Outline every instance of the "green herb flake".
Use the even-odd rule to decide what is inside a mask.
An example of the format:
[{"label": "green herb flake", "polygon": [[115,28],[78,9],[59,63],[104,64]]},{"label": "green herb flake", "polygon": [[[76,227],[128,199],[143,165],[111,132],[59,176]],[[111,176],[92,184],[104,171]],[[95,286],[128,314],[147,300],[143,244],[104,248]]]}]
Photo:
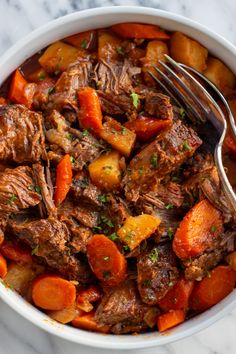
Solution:
[{"label": "green herb flake", "polygon": [[31,254],[33,255],[37,255],[38,254],[39,246],[38,244],[37,246],[33,248]]},{"label": "green herb flake", "polygon": [[8,199],[8,204],[14,203],[17,198],[17,197],[13,192],[12,196]]},{"label": "green herb flake", "polygon": [[211,227],[211,232],[214,233],[217,231],[217,226],[213,225]]},{"label": "green herb flake", "polygon": [[134,232],[132,231],[128,231],[125,237],[126,242],[127,241],[130,241],[134,235]]},{"label": "green herb flake", "polygon": [[104,280],[108,280],[111,276],[111,272],[109,271],[104,271],[103,274],[103,278]]},{"label": "green herb flake", "polygon": [[104,262],[105,261],[107,261],[111,258],[108,256],[107,256],[103,257]]},{"label": "green herb flake", "polygon": [[116,234],[115,232],[113,233],[107,237],[113,241],[117,240],[118,238],[117,232]]},{"label": "green herb flake", "polygon": [[125,54],[125,52],[123,48],[121,47],[117,47],[116,50],[116,52],[120,55],[124,56]]},{"label": "green herb flake", "polygon": [[100,226],[94,226],[92,229],[93,233],[95,233],[101,231],[102,231],[102,227]]},{"label": "green herb flake", "polygon": [[102,223],[103,223],[110,227],[114,227],[114,225],[112,221],[105,216],[103,215],[101,215],[100,218]]},{"label": "green herb flake", "polygon": [[81,48],[86,49],[87,44],[86,39],[83,39],[81,42]]},{"label": "green herb flake", "polygon": [[82,132],[82,136],[85,137],[90,135],[89,131],[87,129]]},{"label": "green herb flake", "polygon": [[54,93],[55,89],[56,88],[52,87],[48,89],[48,94],[50,94]]},{"label": "green herb flake", "polygon": [[109,199],[108,195],[104,194],[100,195],[99,194],[98,198],[97,198],[100,203],[106,203],[110,200]]},{"label": "green herb flake", "polygon": [[127,133],[127,129],[126,128],[122,126],[121,129],[121,134],[124,135]]},{"label": "green herb flake", "polygon": [[156,262],[157,261],[159,256],[158,251],[158,249],[157,248],[153,248],[149,256],[149,258],[152,262]]},{"label": "green herb flake", "polygon": [[171,182],[179,182],[179,178],[176,176],[172,176],[171,180],[173,181]]},{"label": "green herb flake", "polygon": [[72,156],[70,156],[70,159],[71,163],[75,163],[75,158]]},{"label": "green herb flake", "polygon": [[139,95],[134,92],[133,91],[130,95],[130,96],[132,100],[133,106],[137,109],[139,105]]},{"label": "green herb flake", "polygon": [[125,251],[129,251],[129,246],[128,245],[124,245],[123,248]]},{"label": "green herb flake", "polygon": [[46,77],[44,73],[42,71],[40,74],[39,72],[38,79],[41,81],[45,80]]},{"label": "green herb flake", "polygon": [[141,166],[138,170],[138,172],[140,176],[143,175],[144,171],[144,168],[142,167]]},{"label": "green herb flake", "polygon": [[129,166],[126,170],[127,174],[131,174],[132,172],[132,170]]},{"label": "green herb flake", "polygon": [[173,232],[172,228],[168,228],[167,233],[168,236],[170,240],[173,238]]},{"label": "green herb flake", "polygon": [[146,287],[150,287],[152,284],[152,280],[150,279],[144,279],[142,283],[143,286]]},{"label": "green herb flake", "polygon": [[184,147],[182,148],[186,151],[189,151],[191,149],[189,145],[188,141],[184,141],[182,146]]},{"label": "green herb flake", "polygon": [[186,112],[182,107],[179,109],[179,113],[182,119],[186,116]]},{"label": "green herb flake", "polygon": [[174,207],[174,205],[172,204],[169,204],[165,205],[165,207],[167,210],[175,208]]},{"label": "green herb flake", "polygon": [[41,194],[41,187],[37,185],[36,185],[34,189],[35,189],[35,193],[36,192],[39,194]]},{"label": "green herb flake", "polygon": [[156,169],[158,165],[158,158],[156,154],[152,154],[150,158],[150,163],[152,167],[152,168]]}]

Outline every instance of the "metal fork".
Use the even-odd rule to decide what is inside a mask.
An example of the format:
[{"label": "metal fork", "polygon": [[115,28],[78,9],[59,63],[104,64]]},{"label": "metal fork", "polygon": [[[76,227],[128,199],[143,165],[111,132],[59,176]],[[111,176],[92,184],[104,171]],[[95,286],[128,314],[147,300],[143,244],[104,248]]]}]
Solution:
[{"label": "metal fork", "polygon": [[227,128],[227,124],[222,111],[217,103],[204,87],[184,68],[170,57],[165,55],[167,61],[165,64],[163,61],[159,60],[162,70],[155,66],[153,67],[159,75],[160,79],[150,71],[148,72],[153,78],[173,100],[179,108],[183,108],[187,111],[187,116],[191,119],[198,134],[201,138],[204,146],[206,150],[213,154],[215,162],[221,181],[223,190],[230,204],[231,209],[236,213],[236,196],[225,172],[222,160],[222,147]]}]

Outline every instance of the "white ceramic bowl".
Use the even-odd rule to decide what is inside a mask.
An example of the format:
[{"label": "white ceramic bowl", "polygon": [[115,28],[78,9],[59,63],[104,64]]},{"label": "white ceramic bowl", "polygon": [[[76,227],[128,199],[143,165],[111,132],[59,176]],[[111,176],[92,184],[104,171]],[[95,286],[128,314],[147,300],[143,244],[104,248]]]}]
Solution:
[{"label": "white ceramic bowl", "polygon": [[[173,31],[181,31],[196,39],[208,48],[210,52],[222,60],[236,73],[236,48],[222,37],[214,33],[203,26],[186,18],[170,13],[150,8],[136,7],[106,7],[87,10],[68,15],[52,22],[36,30],[10,48],[0,59],[1,84],[13,70],[17,68],[23,61],[39,50],[51,43],[57,40],[72,34],[94,28],[106,27],[119,22],[139,22],[144,23],[157,24],[166,29]],[[144,348],[163,345],[194,334],[210,325],[236,307],[236,290],[214,307],[164,334],[160,334],[156,331],[146,334],[117,336],[119,335],[104,335],[81,330],[60,324],[52,320],[25,301],[17,294],[0,284],[0,296],[3,300],[20,314],[36,325],[50,333],[74,342],[90,346],[109,349],[125,349]]]}]

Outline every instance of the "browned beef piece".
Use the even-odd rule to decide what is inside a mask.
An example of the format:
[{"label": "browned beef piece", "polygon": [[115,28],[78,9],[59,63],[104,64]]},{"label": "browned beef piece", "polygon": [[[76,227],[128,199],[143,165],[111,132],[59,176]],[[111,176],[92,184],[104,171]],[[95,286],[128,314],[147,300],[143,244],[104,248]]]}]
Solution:
[{"label": "browned beef piece", "polygon": [[13,213],[17,212],[21,209],[32,207],[40,203],[41,199],[40,193],[36,192],[37,189],[32,177],[32,168],[25,166],[20,166],[13,169],[6,169],[0,173],[0,212],[9,213]]},{"label": "browned beef piece", "polygon": [[11,160],[20,163],[24,163],[28,162],[30,163],[39,161],[42,156],[44,156],[44,136],[42,126],[42,114],[31,111],[22,105],[6,105],[4,106],[0,106],[0,129],[1,133],[0,140],[0,160]]},{"label": "browned beef piece", "polygon": [[170,97],[167,96],[160,93],[150,92],[146,94],[144,111],[150,115],[157,117],[158,119],[171,120],[173,119],[173,111],[172,106],[170,102]]},{"label": "browned beef piece", "polygon": [[191,280],[200,280],[208,274],[208,271],[215,267],[221,261],[222,261],[227,254],[234,251],[235,249],[236,231],[230,230],[224,233],[220,238],[220,239],[215,241],[211,249],[199,256],[185,261],[183,263],[185,278]]},{"label": "browned beef piece", "polygon": [[70,240],[68,243],[68,247],[69,247],[72,254],[75,254],[80,252],[85,253],[86,253],[87,249],[86,250],[88,242],[93,235],[92,230],[87,227],[83,226],[76,221],[75,219],[71,218],[61,217],[61,219],[67,226],[70,232],[71,236]]},{"label": "browned beef piece", "polygon": [[62,73],[55,86],[55,92],[50,95],[49,98],[48,109],[55,109],[59,111],[66,108],[77,110],[78,109],[77,104],[77,91],[82,87],[89,86],[90,76],[92,69],[92,65],[91,61],[85,59],[81,59],[81,60],[75,63],[71,64],[67,70]]},{"label": "browned beef piece", "polygon": [[98,307],[95,314],[95,318],[96,322],[100,325],[111,325],[111,332],[118,334],[123,333],[127,333],[132,332],[135,328],[138,332],[146,330],[148,327],[144,320],[144,316],[148,309],[148,305],[142,304],[134,281],[125,281],[125,282],[116,287],[111,288],[106,290],[101,303]]},{"label": "browned beef piece", "polygon": [[179,276],[179,271],[177,267],[177,258],[173,251],[170,242],[165,244],[156,246],[149,250],[145,251],[138,257],[137,262],[138,280],[137,278],[139,291],[142,301],[150,305],[157,304],[159,300],[163,298],[168,291],[176,282]]},{"label": "browned beef piece", "polygon": [[9,226],[11,232],[22,241],[29,245],[32,249],[36,250],[35,255],[42,258],[50,267],[57,270],[68,278],[77,280],[85,283],[91,276],[91,272],[86,264],[82,264],[78,259],[70,255],[70,250],[67,245],[70,235],[68,229],[65,224],[64,224],[52,216],[47,219],[43,219],[19,223],[12,221]]},{"label": "browned beef piece", "polygon": [[150,190],[150,186],[158,179],[162,178],[174,171],[189,157],[193,155],[195,151],[201,144],[201,140],[193,130],[185,125],[180,120],[175,122],[174,122],[171,128],[160,135],[151,143],[144,148],[131,161],[127,169],[127,171],[122,183],[125,188],[126,198],[132,201],[137,201],[139,196],[140,191],[144,192]]},{"label": "browned beef piece", "polygon": [[129,96],[125,94],[115,95],[112,93],[103,92],[99,90],[98,93],[102,111],[103,112],[109,115],[115,115],[130,114],[134,111],[134,107],[131,99],[130,96]]}]

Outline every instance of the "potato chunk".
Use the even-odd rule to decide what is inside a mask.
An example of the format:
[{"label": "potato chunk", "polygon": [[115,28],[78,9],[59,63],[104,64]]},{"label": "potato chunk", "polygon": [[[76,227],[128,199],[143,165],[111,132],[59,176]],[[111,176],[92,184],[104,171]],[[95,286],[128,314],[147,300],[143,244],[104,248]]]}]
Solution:
[{"label": "potato chunk", "polygon": [[100,134],[101,138],[108,142],[112,147],[127,157],[129,156],[131,152],[135,142],[136,136],[136,134],[127,128],[123,126],[117,121],[116,120],[111,118],[107,118],[105,124],[104,122],[102,130]]},{"label": "potato chunk", "polygon": [[70,322],[81,312],[82,314],[82,311],[76,309],[75,305],[71,306],[71,307],[60,310],[49,310],[46,314],[54,320],[63,324],[65,324]]},{"label": "potato chunk", "polygon": [[206,62],[208,54],[208,50],[196,41],[190,38],[179,32],[175,32],[172,36],[170,42],[170,52],[173,59],[179,62],[187,65],[200,72],[203,72],[206,68]]},{"label": "potato chunk", "polygon": [[115,151],[110,151],[112,152],[102,154],[101,156],[91,163],[88,167],[90,177],[93,183],[102,189],[109,191],[116,189],[120,186],[121,176],[121,170],[119,162],[120,158],[120,154]]},{"label": "potato chunk", "polygon": [[131,216],[126,219],[124,224],[117,232],[119,239],[127,245],[131,251],[138,246],[142,241],[146,239],[153,234],[159,225],[161,221],[158,217],[151,215],[145,214],[133,217]]},{"label": "potato chunk", "polygon": [[145,57],[141,59],[142,65],[142,69],[144,81],[148,84],[152,84],[154,81],[147,71],[151,71],[156,76],[158,75],[156,71],[152,66],[154,65],[158,67],[160,67],[159,60],[166,61],[164,54],[169,54],[167,44],[162,41],[156,40],[152,40],[154,41],[149,41],[146,48],[146,53]]},{"label": "potato chunk", "polygon": [[108,61],[113,60],[117,60],[119,57],[119,52],[122,52],[121,44],[121,40],[117,37],[109,32],[104,30],[100,30],[98,33],[98,59]]},{"label": "potato chunk", "polygon": [[231,92],[231,91],[234,87],[236,82],[235,77],[235,76],[231,70],[222,62],[218,59],[210,57],[207,62],[207,67],[203,74],[210,80],[225,94],[227,94]]},{"label": "potato chunk", "polygon": [[81,53],[78,49],[68,44],[59,41],[54,43],[47,48],[43,54],[39,59],[39,62],[42,67],[49,73],[60,72],[65,71],[70,64],[76,61],[78,57]]}]

